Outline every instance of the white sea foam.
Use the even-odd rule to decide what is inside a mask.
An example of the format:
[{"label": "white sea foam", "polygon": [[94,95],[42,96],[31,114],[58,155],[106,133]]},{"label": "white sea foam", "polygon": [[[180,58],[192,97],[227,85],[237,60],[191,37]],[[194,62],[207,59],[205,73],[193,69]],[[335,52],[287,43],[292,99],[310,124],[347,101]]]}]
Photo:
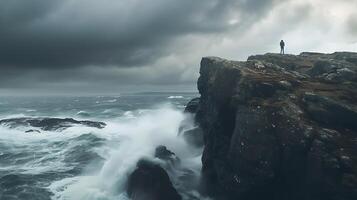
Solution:
[{"label": "white sea foam", "polygon": [[[134,169],[138,160],[144,157],[152,158],[155,148],[159,145],[164,145],[177,154],[181,158],[183,167],[187,167],[198,173],[201,165],[199,152],[195,154],[185,142],[182,138],[177,137],[177,131],[181,122],[185,117],[183,113],[168,105],[164,105],[149,109],[143,109],[128,111],[118,117],[104,122],[108,125],[103,129],[99,129],[81,126],[74,126],[59,132],[49,131],[41,131],[41,133],[23,133],[30,128],[26,127],[11,129],[6,127],[0,126],[0,142],[15,150],[17,147],[19,152],[35,152],[29,155],[31,158],[26,164],[16,164],[12,166],[2,166],[0,170],[11,170],[20,171],[25,174],[43,174],[47,172],[63,172],[71,169],[72,165],[68,165],[65,161],[66,155],[77,146],[85,145],[85,142],[77,142],[76,138],[89,133],[93,134],[97,137],[105,139],[105,145],[99,146],[91,149],[101,156],[105,160],[103,165],[93,164],[87,167],[91,170],[74,177],[66,178],[52,183],[47,189],[54,193],[52,199],[61,200],[129,200],[124,191],[125,184],[128,175]],[[64,146],[50,146],[55,142],[60,143],[65,141],[76,141]],[[7,118],[22,117],[26,115],[17,115],[7,116]]]},{"label": "white sea foam", "polygon": [[181,99],[185,97],[182,96],[169,96],[168,99]]},{"label": "white sea foam", "polygon": [[113,99],[109,100],[102,101],[108,103],[112,103],[117,102],[117,99]]},{"label": "white sea foam", "polygon": [[80,111],[79,111],[75,114],[77,115],[87,117],[85,116],[89,116],[91,115],[87,112],[82,110]]},{"label": "white sea foam", "polygon": [[19,113],[17,114],[5,115],[7,116],[3,118],[5,119],[16,118],[26,117],[29,116],[23,113]]},{"label": "white sea foam", "polygon": [[[15,129],[11,129],[1,126],[0,127],[0,134],[1,132],[0,140],[2,144],[6,144],[7,150],[11,150],[11,153],[14,155],[18,154],[23,156],[17,158],[13,158],[13,165],[9,165],[5,167],[2,167],[2,170],[21,171],[22,174],[40,174],[51,171],[63,172],[72,169],[72,167],[66,165],[64,161],[64,153],[69,147],[65,149],[58,147],[56,148],[48,146],[50,142],[63,141],[75,137],[75,135],[67,135],[55,133],[47,131],[41,131],[41,133],[25,133],[21,128]],[[24,159],[29,160],[25,163],[20,161]]]},{"label": "white sea foam", "polygon": [[107,113],[111,113],[112,111],[112,109],[105,109],[105,110],[101,112],[105,114]]},{"label": "white sea foam", "polygon": [[125,116],[123,117],[131,118],[135,118],[133,111],[127,111],[126,112],[125,111],[123,115]]},{"label": "white sea foam", "polygon": [[134,169],[138,160],[144,157],[152,158],[155,148],[159,145],[165,145],[180,157],[184,166],[188,166],[192,169],[199,171],[200,167],[200,155],[194,155],[183,139],[177,137],[177,132],[180,123],[184,117],[181,111],[176,110],[170,106],[166,105],[159,108],[138,114],[139,115],[132,119],[133,112],[129,115],[124,115],[120,122],[107,122],[107,127],[97,133],[102,137],[106,138],[108,142],[103,148],[97,149],[97,152],[104,157],[106,161],[102,167],[96,171],[89,174],[84,174],[78,177],[65,179],[54,183],[48,189],[55,194],[53,199],[98,200],[96,199],[106,200],[119,199],[121,200],[128,199],[125,194],[125,185],[128,174]]},{"label": "white sea foam", "polygon": [[107,100],[97,101],[94,103],[98,104],[105,103],[114,103],[118,101],[118,99],[111,99]]}]

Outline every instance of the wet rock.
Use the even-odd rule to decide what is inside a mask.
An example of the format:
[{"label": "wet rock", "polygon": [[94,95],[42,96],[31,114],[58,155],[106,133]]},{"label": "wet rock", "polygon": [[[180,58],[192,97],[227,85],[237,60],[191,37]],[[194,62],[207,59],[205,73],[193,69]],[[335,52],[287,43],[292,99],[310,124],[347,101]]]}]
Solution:
[{"label": "wet rock", "polygon": [[184,165],[181,165],[181,161],[179,157],[173,152],[166,148],[165,146],[161,145],[156,148],[155,153],[155,157],[160,159],[163,162],[160,162],[160,166],[167,172],[178,191],[183,198],[184,199],[191,199],[193,200],[200,199],[196,197],[199,193],[195,192],[196,196],[192,194],[192,191],[199,191],[200,181],[198,173]]},{"label": "wet rock", "polygon": [[236,199],[272,199],[279,200],[290,199],[294,200],[325,199],[345,200],[357,198],[356,182],[357,172],[357,94],[356,63],[357,53],[338,52],[333,54],[309,53],[303,53],[299,55],[288,55],[268,54],[249,57],[247,62],[231,61],[215,57],[206,57],[201,60],[200,77],[197,84],[201,95],[195,120],[203,132],[204,149],[202,160],[202,181],[206,188],[207,193],[219,199],[231,200]]},{"label": "wet rock", "polygon": [[199,108],[199,106],[200,98],[194,98],[187,104],[184,113],[186,113],[185,119],[180,124],[178,132],[179,132],[179,136],[181,136],[190,144],[197,147],[202,147],[203,145],[203,134],[201,129],[197,124],[196,118],[196,114]]},{"label": "wet rock", "polygon": [[165,161],[171,162],[173,164],[177,164],[181,161],[180,160],[172,151],[168,150],[166,146],[160,145],[155,150],[155,157]]},{"label": "wet rock", "polygon": [[127,188],[127,192],[129,196],[132,200],[181,200],[181,197],[173,186],[168,175],[164,169],[157,164],[150,161],[145,160],[141,160],[137,163],[137,167],[131,175],[129,176]]},{"label": "wet rock", "polygon": [[191,113],[193,114],[197,112],[199,104],[200,98],[195,98],[193,99],[187,103],[187,104],[184,111],[186,113]]},{"label": "wet rock", "polygon": [[41,130],[48,131],[61,130],[77,125],[98,128],[100,129],[105,127],[107,125],[106,124],[102,122],[86,121],[80,121],[70,118],[13,118],[9,119],[6,119],[0,120],[0,125],[7,126],[11,128],[22,127],[26,127],[30,126],[31,127],[40,128]]}]

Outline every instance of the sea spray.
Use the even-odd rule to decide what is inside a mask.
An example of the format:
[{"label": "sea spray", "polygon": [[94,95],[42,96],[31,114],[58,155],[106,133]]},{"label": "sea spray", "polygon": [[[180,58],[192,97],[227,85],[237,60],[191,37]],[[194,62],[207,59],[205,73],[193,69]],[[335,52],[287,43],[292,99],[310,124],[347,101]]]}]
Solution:
[{"label": "sea spray", "polygon": [[[41,200],[58,199],[88,199],[97,200],[126,199],[124,190],[127,176],[135,169],[136,161],[141,155],[159,163],[159,159],[153,159],[154,148],[158,145],[165,145],[182,159],[180,167],[192,170],[198,175],[201,167],[200,159],[201,149],[191,149],[182,139],[177,137],[177,127],[184,116],[181,112],[189,99],[194,98],[197,94],[179,94],[185,98],[166,98],[170,96],[176,96],[176,93],[145,93],[123,95],[116,102],[96,104],[98,97],[0,97],[0,101],[7,103],[0,105],[0,120],[22,117],[72,118],[76,120],[90,120],[96,122],[104,122],[108,125],[102,129],[91,127],[71,125],[64,129],[46,130],[30,125],[23,125],[10,127],[5,124],[0,124],[0,199],[11,199],[15,198],[19,200],[36,199]],[[181,171],[166,169],[174,185],[179,192],[196,192],[186,190],[180,182]],[[89,112],[91,116],[81,116],[77,114],[81,111]],[[112,95],[99,100],[109,100],[117,98]],[[40,130],[30,132],[27,130]],[[31,109],[34,112],[26,112]],[[140,136],[144,135],[142,141]]]},{"label": "sea spray", "polygon": [[[159,145],[164,145],[177,154],[182,160],[183,165],[191,168],[195,171],[200,170],[199,153],[193,153],[191,147],[188,146],[182,138],[178,137],[178,131],[180,123],[184,118],[183,113],[169,105],[162,105],[150,110],[146,110],[146,112],[135,112],[140,114],[134,117],[127,118],[123,117],[118,119],[114,122],[107,122],[108,126],[100,131],[100,137],[107,138],[107,145],[103,145],[106,150],[101,153],[105,160],[101,168],[96,171],[89,174],[83,174],[80,176],[69,178],[53,183],[49,188],[54,194],[53,199],[87,199],[91,200],[104,199],[108,200],[115,199],[126,199],[125,190],[125,186],[128,176],[135,168],[137,161],[142,158],[153,158],[155,148]],[[100,152],[101,148],[96,150]]]}]

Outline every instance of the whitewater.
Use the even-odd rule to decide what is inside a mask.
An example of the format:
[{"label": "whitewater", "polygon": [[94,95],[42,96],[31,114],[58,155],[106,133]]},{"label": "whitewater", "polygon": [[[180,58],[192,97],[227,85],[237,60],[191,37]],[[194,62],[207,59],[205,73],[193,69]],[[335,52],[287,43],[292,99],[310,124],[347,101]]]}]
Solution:
[{"label": "whitewater", "polygon": [[[187,116],[183,112],[185,104],[198,94],[194,93],[173,94],[167,93],[143,93],[141,94],[123,94],[116,96],[70,97],[0,97],[0,120],[23,117],[45,117],[72,118],[76,120],[89,120],[99,122],[103,122],[107,125],[103,129],[78,125],[56,130],[40,130],[32,132],[25,132],[33,127],[20,126],[15,128],[0,124],[0,199],[38,199],[67,200],[120,200],[129,199],[125,192],[126,182],[129,175],[135,168],[137,161],[143,158],[160,162],[154,155],[155,148],[160,145],[164,145],[181,159],[181,165],[195,173],[198,179],[201,168],[201,156],[202,150],[188,145],[178,132],[180,124]],[[179,180],[179,171],[173,170],[168,172],[174,185],[186,200],[188,196],[200,198],[196,190],[189,191]]]}]

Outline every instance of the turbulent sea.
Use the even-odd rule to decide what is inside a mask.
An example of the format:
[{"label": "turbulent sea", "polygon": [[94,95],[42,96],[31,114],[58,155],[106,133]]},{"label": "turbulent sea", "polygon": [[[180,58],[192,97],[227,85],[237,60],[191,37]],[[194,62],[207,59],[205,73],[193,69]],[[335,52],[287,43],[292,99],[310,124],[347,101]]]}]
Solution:
[{"label": "turbulent sea", "polygon": [[[25,126],[12,127],[5,124],[0,125],[0,200],[15,199],[34,199],[43,200],[47,199],[62,200],[114,200],[128,199],[125,193],[125,184],[128,176],[135,168],[137,161],[144,157],[153,159],[154,150],[159,145],[164,145],[179,156],[183,165],[198,174],[201,168],[200,164],[201,150],[190,147],[177,133],[181,122],[186,117],[183,113],[185,104],[192,98],[198,95],[194,93],[142,93],[138,94],[123,94],[116,96],[70,97],[0,97],[0,120],[5,119],[32,117],[43,117],[72,118],[76,120],[87,120],[107,123],[103,129],[78,125],[56,130],[25,131],[37,128]],[[174,185],[180,189],[180,185],[176,181],[176,175],[171,173],[170,177]],[[196,191],[191,191],[194,196]]]}]

